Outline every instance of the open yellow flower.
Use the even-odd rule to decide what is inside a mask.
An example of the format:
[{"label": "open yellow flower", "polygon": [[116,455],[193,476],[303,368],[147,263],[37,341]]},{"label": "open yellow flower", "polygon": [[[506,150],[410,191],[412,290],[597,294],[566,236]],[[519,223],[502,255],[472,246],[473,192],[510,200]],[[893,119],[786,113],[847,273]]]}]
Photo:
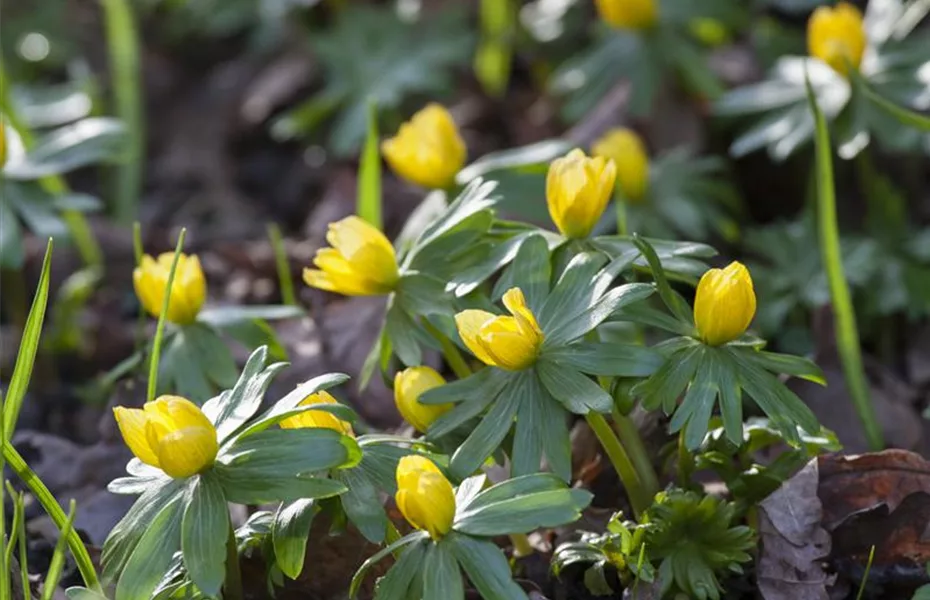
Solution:
[{"label": "open yellow flower", "polygon": [[485,364],[509,370],[520,370],[531,366],[535,361],[544,339],[544,335],[532,312],[526,304],[523,292],[518,288],[512,288],[503,295],[503,304],[513,316],[500,316],[481,310],[469,309],[456,314],[455,321],[460,336],[471,352]]},{"label": "open yellow flower", "polygon": [[[355,436],[351,424],[324,410],[310,410],[282,420],[278,425],[282,428],[287,429],[310,428],[327,428],[349,436]],[[333,396],[324,390],[310,395],[300,402],[298,406],[307,406],[315,404],[340,404]]]},{"label": "open yellow flower", "polygon": [[616,180],[625,200],[632,202],[640,202],[644,197],[649,184],[649,174],[650,160],[642,139],[632,130],[625,128],[616,128],[609,131],[592,145],[592,154],[612,160],[616,166]]},{"label": "open yellow flower", "polygon": [[395,252],[389,240],[376,228],[357,216],[351,216],[329,225],[326,239],[331,247],[318,249],[313,262],[318,269],[303,269],[303,279],[309,286],[350,296],[382,295],[390,293],[399,279],[399,275]]},{"label": "open yellow flower", "polygon": [[617,170],[615,164],[608,158],[600,156],[588,158],[581,149],[574,149],[565,156],[553,161],[548,170],[546,184],[546,195],[550,216],[562,234],[570,238],[583,238],[587,236],[600,218],[609,202],[613,192]]},{"label": "open yellow flower", "polygon": [[138,409],[114,407],[114,415],[124,440],[135,456],[145,463],[158,468],[173,478],[184,478],[199,473],[213,465],[218,450],[217,434],[213,425],[196,404],[179,396],[164,395]]},{"label": "open yellow flower", "polygon": [[738,338],[746,331],[754,316],[756,308],[756,299],[750,273],[740,262],[733,262],[724,269],[710,269],[702,276],[697,288],[694,306],[694,318],[700,338],[707,344],[713,346],[721,345]]},{"label": "open yellow flower", "polygon": [[455,513],[455,498],[452,486],[432,461],[422,456],[410,455],[404,457],[399,461],[396,472],[396,478],[398,489],[395,498],[398,508],[410,524],[418,529],[427,531],[434,540],[439,540],[450,531]]},{"label": "open yellow flower", "polygon": [[640,30],[647,29],[653,26],[657,20],[658,14],[657,0],[595,0],[596,7],[601,18],[613,27],[623,29]]},{"label": "open yellow flower", "polygon": [[[179,257],[174,279],[171,287],[169,307],[166,317],[171,322],[182,325],[194,322],[206,298],[206,282],[199,259],[196,255],[187,255],[183,253]],[[153,316],[158,317],[161,312],[171,266],[174,257],[174,253],[162,253],[155,259],[149,255],[144,255],[139,266],[133,271],[133,281],[136,294],[144,309]]]},{"label": "open yellow flower", "polygon": [[867,40],[863,23],[863,16],[857,7],[847,2],[838,2],[835,7],[820,6],[812,14],[808,22],[807,39],[809,54],[823,61],[843,75],[848,75],[849,68],[858,69],[865,51]]},{"label": "open yellow flower", "polygon": [[418,402],[419,395],[427,391],[443,385],[447,382],[438,372],[427,366],[417,366],[406,369],[396,374],[394,381],[394,395],[396,405],[403,418],[419,432],[424,433],[436,419],[453,408],[452,404],[425,405]]},{"label": "open yellow flower", "polygon": [[452,184],[456,175],[462,167],[466,158],[466,147],[449,112],[439,104],[431,103],[414,115],[411,120],[403,124],[395,136],[384,141],[381,146],[383,155],[393,170],[404,179],[427,188],[443,189]]}]

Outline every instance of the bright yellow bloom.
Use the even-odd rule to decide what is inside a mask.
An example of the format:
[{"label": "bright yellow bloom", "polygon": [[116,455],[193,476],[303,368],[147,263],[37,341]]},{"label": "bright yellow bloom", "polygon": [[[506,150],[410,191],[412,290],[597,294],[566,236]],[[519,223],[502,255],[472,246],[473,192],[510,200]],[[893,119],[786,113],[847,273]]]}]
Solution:
[{"label": "bright yellow bloom", "polygon": [[408,368],[396,374],[394,381],[394,395],[396,405],[403,418],[419,432],[424,433],[436,419],[453,408],[452,404],[448,403],[433,405],[422,404],[418,402],[419,395],[427,391],[446,384],[445,379],[433,369],[427,366],[417,366]]},{"label": "bright yellow bloom", "polygon": [[544,339],[544,335],[532,312],[526,304],[523,292],[518,288],[512,288],[503,295],[503,304],[513,316],[500,316],[481,310],[469,309],[456,314],[455,321],[460,336],[471,352],[485,364],[509,370],[520,370],[530,366],[534,363]]},{"label": "bright yellow bloom", "polygon": [[655,24],[658,14],[657,0],[594,0],[601,18],[610,25],[616,28],[638,30],[648,29]]},{"label": "bright yellow bloom", "polygon": [[[279,423],[280,427],[286,429],[311,428],[327,428],[349,436],[355,436],[351,424],[338,418],[332,413],[322,410],[310,410],[283,420]],[[315,404],[340,404],[333,396],[324,390],[310,395],[300,402],[298,406],[307,406]]]},{"label": "bright yellow bloom", "polygon": [[702,277],[697,288],[694,306],[694,318],[700,338],[707,344],[713,346],[724,344],[738,338],[746,331],[754,316],[756,308],[756,299],[750,273],[740,262],[733,262],[724,269],[710,269]]},{"label": "bright yellow bloom", "polygon": [[[182,325],[192,323],[196,318],[206,298],[206,282],[199,259],[196,255],[187,255],[182,253],[179,257],[171,288],[169,305],[166,317],[171,322]],[[170,270],[174,257],[174,253],[163,253],[156,259],[148,255],[143,256],[140,265],[136,267],[133,273],[133,281],[136,294],[145,310],[153,316],[158,317],[161,311]]]},{"label": "bright yellow bloom", "polygon": [[383,295],[391,292],[399,278],[395,252],[389,240],[376,228],[357,216],[351,216],[329,225],[326,239],[332,247],[318,249],[313,262],[318,269],[305,268],[302,275],[308,286],[352,296]]},{"label": "bright yellow bloom", "polygon": [[615,183],[616,169],[615,163],[608,158],[600,156],[588,158],[581,149],[574,149],[565,156],[553,161],[549,168],[546,183],[546,194],[550,217],[564,236],[571,238],[583,238],[587,236],[600,218],[611,198]]},{"label": "bright yellow bloom", "polygon": [[384,141],[381,147],[383,155],[393,170],[404,179],[427,188],[442,189],[452,184],[456,175],[462,167],[466,158],[466,147],[449,112],[439,104],[431,103],[414,115],[411,120],[403,124],[395,136]]},{"label": "bright yellow bloom", "polygon": [[626,200],[637,202],[643,199],[649,184],[649,174],[650,162],[648,154],[642,139],[632,130],[624,128],[616,128],[609,131],[594,143],[591,150],[594,155],[610,159],[615,163],[617,172],[616,181]]},{"label": "bright yellow bloom", "polygon": [[434,540],[439,540],[450,531],[455,513],[455,498],[452,486],[432,461],[424,457],[416,455],[409,455],[400,459],[396,472],[398,490],[395,496],[396,505],[408,522],[415,528],[427,531]]},{"label": "bright yellow bloom", "polygon": [[198,406],[186,399],[178,396],[164,395],[138,409],[114,407],[114,415],[125,442],[135,456],[145,463],[158,468],[173,478],[186,478],[211,467],[218,451],[218,442],[215,428]]},{"label": "bright yellow bloom", "polygon": [[849,68],[858,69],[867,44],[862,14],[857,7],[846,2],[838,2],[835,7],[820,6],[813,12],[808,22],[807,38],[809,54],[825,62],[838,72],[847,76]]}]

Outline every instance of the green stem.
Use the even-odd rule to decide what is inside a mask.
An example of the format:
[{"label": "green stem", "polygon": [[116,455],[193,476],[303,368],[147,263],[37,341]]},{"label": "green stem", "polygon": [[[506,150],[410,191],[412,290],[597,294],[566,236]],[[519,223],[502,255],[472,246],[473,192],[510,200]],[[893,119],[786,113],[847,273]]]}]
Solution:
[{"label": "green stem", "polygon": [[297,306],[294,284],[281,231],[279,227],[276,223],[268,223],[267,228],[268,234],[275,258],[276,267],[281,293],[283,303],[287,305]]},{"label": "green stem", "polygon": [[625,237],[628,233],[627,207],[625,200],[620,192],[618,190],[614,195],[614,201],[616,206],[617,228],[618,234]]},{"label": "green stem", "polygon": [[178,262],[186,234],[186,229],[182,228],[179,235],[177,244],[166,284],[163,302],[152,347],[152,353],[150,359],[150,365],[147,394],[147,401],[154,400],[157,388],[157,379],[160,354],[167,314],[169,309],[172,288]]},{"label": "green stem", "polygon": [[634,514],[637,518],[641,516],[650,503],[650,497],[646,493],[634,467],[625,449],[604,417],[599,412],[591,411],[585,416],[588,423],[594,432],[608,456],[628,494]]},{"label": "green stem", "polygon": [[[42,481],[29,467],[13,446],[8,442],[3,442],[2,454],[5,461],[29,489],[58,528],[63,533],[68,522],[68,516]],[[67,534],[67,542],[86,586],[95,591],[103,593],[91,559],[83,543],[75,530],[71,529]]]},{"label": "green stem", "polygon": [[526,534],[508,534],[513,546],[513,557],[516,558],[529,556],[534,554],[535,550],[530,543]]},{"label": "green stem", "polygon": [[226,575],[223,587],[223,595],[226,600],[243,600],[244,596],[237,543],[236,541],[235,532],[230,524],[227,542]]},{"label": "green stem", "polygon": [[445,360],[458,378],[463,379],[468,377],[473,373],[459,350],[451,340],[436,327],[425,318],[421,320],[424,327],[438,342]]},{"label": "green stem", "polygon": [[659,479],[638,429],[630,417],[622,414],[615,406],[612,412],[613,420],[622,443],[627,451],[637,473],[645,494],[650,498],[660,491]]}]

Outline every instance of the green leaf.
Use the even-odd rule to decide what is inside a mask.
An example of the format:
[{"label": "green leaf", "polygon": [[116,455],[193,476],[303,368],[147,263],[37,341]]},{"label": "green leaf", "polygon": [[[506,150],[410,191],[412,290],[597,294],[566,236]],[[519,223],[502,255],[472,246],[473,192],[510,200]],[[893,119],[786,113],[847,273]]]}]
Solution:
[{"label": "green leaf", "polygon": [[641,346],[600,342],[583,342],[544,351],[543,359],[557,365],[593,375],[631,377],[645,377],[651,375],[664,364],[664,357],[654,350]]},{"label": "green leaf", "polygon": [[519,387],[525,380],[519,376],[508,379],[509,384],[493,401],[493,405],[467,438],[453,454],[450,465],[450,472],[459,480],[469,477],[492,453],[496,451],[511,428],[522,397],[519,393]]},{"label": "green leaf", "polygon": [[486,599],[503,600],[527,600],[527,595],[513,580],[509,564],[499,547],[490,541],[476,539],[457,533],[450,533],[445,539],[453,555],[481,596]]},{"label": "green leaf", "polygon": [[613,398],[596,383],[586,376],[573,369],[562,366],[545,358],[540,358],[535,368],[543,384],[552,396],[561,403],[569,411],[576,414],[583,415],[591,411],[609,413],[613,405]]},{"label": "green leaf", "polygon": [[574,256],[562,272],[558,280],[537,314],[537,319],[543,331],[549,331],[557,322],[570,320],[591,306],[596,299],[595,294],[595,276],[607,260],[602,254],[590,252],[580,252]]},{"label": "green leaf", "polygon": [[375,544],[382,543],[389,523],[383,507],[379,492],[375,485],[361,467],[338,471],[335,476],[346,485],[347,490],[340,498],[343,509],[348,517],[366,539]]},{"label": "green leaf", "polygon": [[672,290],[666,277],[665,272],[655,251],[645,239],[634,235],[634,241],[648,263],[659,294],[663,301],[671,312],[681,321],[687,323],[692,322],[692,313],[690,308],[684,300]]},{"label": "green leaf", "polygon": [[227,447],[222,448],[216,463],[222,465],[224,473],[245,470],[268,477],[285,477],[311,473],[332,468],[347,468],[357,465],[361,457],[361,451],[355,439],[332,430],[323,428],[302,428],[298,429],[271,429],[259,432],[244,438],[238,438]]},{"label": "green leaf", "polygon": [[378,117],[376,100],[372,99],[368,104],[368,124],[365,142],[360,161],[357,185],[358,185],[356,214],[379,230],[382,228],[381,189],[381,158],[379,148]]},{"label": "green leaf", "polygon": [[[312,378],[299,385],[280,400],[275,403],[268,411],[255,420],[251,426],[243,431],[238,437],[242,437],[264,429],[264,424],[282,415],[289,413],[297,408],[299,404],[309,396],[323,390],[327,390],[342,384],[349,380],[349,376],[342,373],[329,373]],[[354,421],[353,412],[347,407],[340,407],[349,411],[348,415],[333,412],[345,420]]]},{"label": "green leaf", "polygon": [[527,238],[520,247],[513,262],[509,268],[512,272],[511,282],[513,286],[521,289],[526,299],[527,304],[534,314],[538,313],[549,291],[551,271],[549,248],[545,238],[539,235],[534,235]]},{"label": "green leaf", "polygon": [[543,454],[547,456],[550,467],[561,477],[566,480],[571,476],[570,458],[571,448],[565,423],[567,415],[563,407],[546,392],[533,372],[527,372],[521,375],[523,381],[513,389],[521,397],[518,399],[519,409],[514,431],[513,448],[511,452],[511,473],[515,476],[539,472]]},{"label": "green leaf", "polygon": [[150,597],[166,573],[174,555],[180,549],[182,521],[182,501],[177,497],[166,505],[159,505],[159,510],[149,522],[140,525],[144,532],[125,565],[116,588],[115,600],[137,600]]},{"label": "green leaf", "polygon": [[365,575],[370,568],[379,562],[390,554],[394,553],[412,544],[421,544],[429,539],[429,533],[417,530],[405,536],[385,547],[369,558],[359,567],[352,579],[349,590],[349,596],[353,599],[357,597],[359,588],[363,582]]},{"label": "green leaf", "polygon": [[539,420],[538,424],[543,434],[543,451],[552,472],[565,481],[570,480],[572,475],[572,449],[568,426],[568,415],[563,406],[548,393],[541,385],[537,385],[536,389],[542,392],[537,401]]},{"label": "green leaf", "polygon": [[591,307],[570,318],[561,319],[546,335],[544,342],[544,348],[557,346],[577,339],[591,331],[613,314],[623,308],[641,301],[653,294],[655,290],[654,285],[642,283],[632,283],[622,285],[612,289],[602,296],[596,299]]},{"label": "green leaf", "polygon": [[244,468],[228,470],[218,466],[215,469],[228,501],[239,504],[264,504],[280,502],[288,502],[300,499],[320,499],[338,496],[346,491],[345,486],[338,481],[309,475],[296,474],[286,477],[267,475],[259,470]]},{"label": "green leaf", "polygon": [[302,571],[304,566],[308,539],[312,522],[320,510],[319,504],[310,499],[299,499],[289,503],[281,503],[275,515],[271,531],[275,560],[277,565],[285,575],[292,579],[296,579]]},{"label": "green leaf", "polygon": [[631,391],[631,395],[642,399],[644,408],[648,410],[655,410],[661,406],[668,415],[674,410],[680,395],[690,381],[703,357],[704,345],[697,345],[675,353],[668,357],[665,364],[648,379],[636,385]]},{"label": "green leaf", "polygon": [[267,321],[260,319],[245,320],[224,325],[221,328],[223,332],[250,350],[267,345],[269,358],[273,361],[280,362],[285,362],[289,360],[287,349],[281,343],[274,328]]},{"label": "green leaf", "polygon": [[24,397],[29,385],[41,334],[47,304],[52,251],[52,240],[49,240],[47,246],[42,268],[33,302],[26,321],[13,373],[2,405],[3,435],[6,440],[12,439]]},{"label": "green leaf", "polygon": [[457,487],[455,495],[455,501],[457,510],[461,510],[470,505],[474,500],[482,491],[487,480],[487,475],[481,474],[467,478]]},{"label": "green leaf", "polygon": [[446,600],[465,600],[464,587],[458,564],[448,545],[442,542],[428,545],[425,557],[422,564],[423,582],[423,598],[430,598]]},{"label": "green leaf", "polygon": [[478,371],[469,377],[451,382],[437,388],[425,391],[418,399],[420,403],[430,405],[450,403],[459,403],[483,399],[489,396],[495,396],[508,380],[508,373],[502,370],[493,368],[487,368]]},{"label": "green leaf", "polygon": [[180,394],[198,404],[204,402],[213,396],[215,388],[211,385],[203,366],[200,362],[201,357],[192,344],[188,344],[182,330],[174,329],[164,339],[163,348],[158,365],[158,390],[163,392],[172,391]]},{"label": "green leaf", "polygon": [[807,380],[822,385],[828,385],[821,369],[813,362],[805,358],[792,355],[758,351],[754,354],[743,355],[765,369],[775,373],[785,374]]},{"label": "green leaf", "polygon": [[695,375],[689,386],[682,402],[676,409],[669,425],[670,433],[676,433],[684,427],[684,443],[689,450],[695,450],[700,446],[708,429],[718,389],[716,381],[719,376],[719,367],[713,351],[705,351],[697,367]]},{"label": "green leaf", "polygon": [[40,139],[21,160],[7,162],[4,168],[4,176],[11,179],[33,179],[65,173],[75,169],[101,162],[115,162],[125,150],[127,139],[125,127],[118,120],[110,118],[92,117],[58,129]]},{"label": "green leaf", "polygon": [[377,584],[375,595],[379,600],[407,600],[411,594],[411,588],[418,589],[418,582],[414,579],[423,572],[423,562],[428,550],[433,544],[413,544],[406,547],[398,560],[385,576],[380,579]]},{"label": "green leaf", "polygon": [[236,363],[230,350],[214,330],[201,324],[195,323],[182,329],[185,344],[190,344],[189,356],[195,357],[200,366],[212,382],[222,389],[228,388],[235,385],[238,377]]},{"label": "green leaf", "polygon": [[385,331],[392,344],[395,353],[405,366],[417,366],[422,364],[422,352],[417,337],[417,327],[406,313],[392,299],[385,318]]},{"label": "green leaf", "polygon": [[53,204],[54,196],[47,191],[37,182],[3,182],[0,191],[3,195],[3,199],[13,208],[27,226],[39,238],[63,238],[69,235],[68,227],[57,212]]},{"label": "green leaf", "polygon": [[486,154],[461,170],[456,178],[457,183],[464,185],[479,177],[493,180],[496,171],[507,170],[524,169],[538,165],[548,166],[551,161],[569,152],[574,146],[570,141],[558,139],[552,139],[534,143],[530,145],[493,152]]},{"label": "green leaf", "polygon": [[209,307],[202,310],[198,315],[197,321],[217,327],[224,328],[239,323],[256,319],[269,320],[281,320],[305,317],[305,311],[298,306],[282,305],[269,305],[263,306],[251,305],[249,306],[231,306]]},{"label": "green leaf", "polygon": [[877,92],[853,69],[854,75],[859,81],[860,85],[859,88],[871,102],[875,106],[898,121],[903,125],[925,132],[930,132],[930,116],[924,115],[910,110],[895,103],[887,99]]},{"label": "green leaf", "polygon": [[221,443],[232,433],[256,413],[261,403],[265,392],[273,377],[286,365],[279,363],[264,368],[268,348],[262,347],[253,352],[247,361],[236,385],[230,390],[210,400],[203,405],[203,411],[216,426],[218,438]]},{"label": "green leaf", "polygon": [[184,566],[192,582],[207,596],[218,596],[225,577],[226,537],[223,533],[230,530],[228,509],[221,485],[213,474],[209,471],[197,477],[191,485],[184,510],[181,528],[181,547]]},{"label": "green leaf", "polygon": [[514,497],[551,491],[565,489],[565,481],[554,475],[545,473],[536,473],[506,480],[485,489],[479,489],[470,502],[463,502],[457,505],[459,514],[468,511],[474,511]]},{"label": "green leaf", "polygon": [[452,276],[447,286],[447,290],[452,291],[457,298],[469,294],[498,270],[513,260],[523,243],[532,233],[520,233],[495,246],[485,259],[469,268]]},{"label": "green leaf", "polygon": [[107,600],[106,596],[82,587],[70,587],[64,592],[69,600]]}]

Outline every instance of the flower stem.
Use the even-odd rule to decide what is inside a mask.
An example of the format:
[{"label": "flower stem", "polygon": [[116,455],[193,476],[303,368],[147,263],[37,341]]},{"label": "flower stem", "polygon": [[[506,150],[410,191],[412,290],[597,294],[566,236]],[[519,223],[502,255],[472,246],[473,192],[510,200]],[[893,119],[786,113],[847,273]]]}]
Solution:
[{"label": "flower stem", "polygon": [[630,417],[622,414],[615,406],[612,415],[621,442],[627,451],[637,473],[645,494],[651,499],[660,490],[660,486],[657,474],[636,425]]},{"label": "flower stem", "polygon": [[225,600],[243,600],[244,596],[243,591],[237,544],[234,530],[230,523],[227,544],[226,572],[225,581],[223,587],[223,592]]},{"label": "flower stem", "polygon": [[463,379],[468,377],[473,373],[459,350],[449,338],[425,318],[421,320],[424,327],[437,341],[440,345],[441,350],[444,357],[449,366],[459,379]]},{"label": "flower stem", "polygon": [[624,236],[628,235],[627,212],[626,202],[621,193],[617,192],[614,196],[614,200],[615,204],[617,221],[617,230],[619,235]]},{"label": "flower stem", "polygon": [[276,223],[268,223],[267,229],[275,259],[276,268],[278,276],[282,301],[286,305],[294,306],[298,305],[296,298],[294,284],[281,231],[279,227]]},{"label": "flower stem", "polygon": [[180,255],[186,234],[186,229],[182,228],[179,235],[177,244],[166,284],[162,307],[157,326],[152,348],[152,354],[150,358],[150,367],[146,400],[150,401],[154,400],[157,388],[157,381],[160,353],[164,331],[166,318],[169,308],[172,287]]},{"label": "flower stem", "polygon": [[628,495],[635,516],[639,517],[649,505],[650,497],[646,492],[638,475],[625,449],[602,414],[592,410],[585,417],[601,444],[614,467]]}]

